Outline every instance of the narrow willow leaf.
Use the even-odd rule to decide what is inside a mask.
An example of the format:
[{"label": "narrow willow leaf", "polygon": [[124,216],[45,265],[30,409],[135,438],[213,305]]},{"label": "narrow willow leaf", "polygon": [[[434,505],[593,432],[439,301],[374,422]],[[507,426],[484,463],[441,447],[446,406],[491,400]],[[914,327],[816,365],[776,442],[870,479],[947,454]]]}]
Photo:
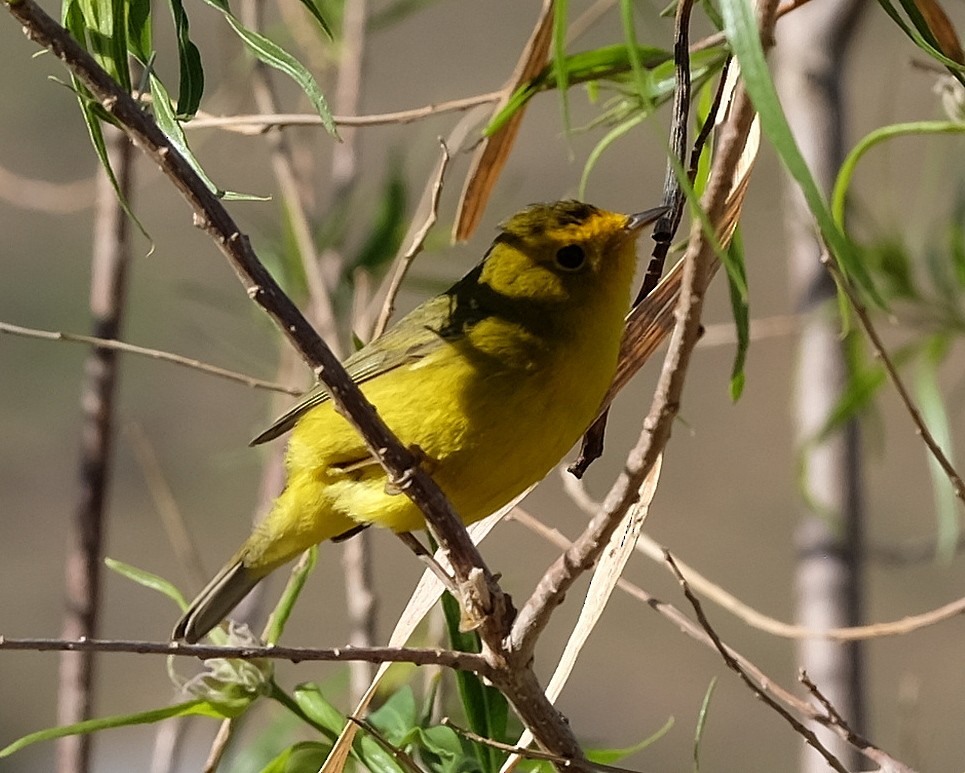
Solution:
[{"label": "narrow willow leaf", "polygon": [[152,72],[150,79],[153,106],[155,120],[168,139],[211,192],[225,200],[268,201],[270,197],[226,191],[218,187],[208,176],[187,144],[187,139],[174,111],[168,92],[161,81]]},{"label": "narrow willow leaf", "polygon": [[628,747],[612,749],[589,749],[586,753],[587,758],[595,763],[605,765],[612,765],[630,756],[648,748],[671,730],[674,724],[674,717],[669,717],[663,726],[655,732],[635,745]]},{"label": "narrow willow leaf", "polygon": [[312,0],[298,0],[303,6],[316,21],[320,27],[330,39],[334,39],[334,36],[328,23],[319,9]]},{"label": "narrow willow leaf", "polygon": [[[561,69],[568,85],[611,79],[626,75],[631,69],[627,45],[614,45],[566,56]],[[543,91],[559,88],[559,81],[556,64],[552,64],[517,89],[506,104],[493,118],[484,131],[484,136],[491,136],[497,132],[537,94]],[[637,51],[642,66],[651,69],[667,61],[672,61],[672,54],[663,49],[641,46]]]},{"label": "narrow willow leaf", "polygon": [[0,758],[6,757],[34,743],[76,735],[83,735],[107,729],[144,724],[153,724],[172,717],[199,716],[220,718],[224,716],[206,701],[201,699],[196,699],[159,709],[131,714],[119,715],[89,720],[71,725],[50,728],[26,735],[0,750]]},{"label": "narrow willow leaf", "polygon": [[[454,672],[460,698],[466,715],[470,730],[485,738],[503,740],[508,722],[508,703],[503,695],[495,688],[486,684],[474,673],[458,670]],[[461,610],[457,601],[448,594],[444,594],[441,600],[451,647],[456,651],[477,653],[482,650],[477,632],[460,632]],[[480,744],[473,744],[473,752],[485,773],[496,773],[505,755],[492,747]]]},{"label": "narrow willow leaf", "polygon": [[947,56],[937,48],[938,43],[915,4],[906,0],[902,0],[901,4],[912,21],[911,25],[907,24],[890,0],[878,0],[878,3],[891,18],[901,29],[918,47],[932,58],[942,63],[962,85],[965,85],[965,78],[963,74],[965,70],[961,63]]},{"label": "narrow willow leaf", "polygon": [[764,56],[753,8],[747,0],[721,0],[720,4],[728,40],[739,63],[746,88],[760,117],[762,129],[773,145],[791,177],[798,183],[824,240],[845,274],[854,280],[869,298],[881,308],[885,305],[860,259],[856,248],[835,222],[821,192],[808,167],[792,134],[782,108]]},{"label": "narrow willow leaf", "polygon": [[650,90],[650,79],[642,61],[636,39],[636,34],[633,13],[633,0],[620,0],[621,19],[626,45],[627,54],[636,89],[638,94],[645,104],[649,101],[648,94]]},{"label": "narrow willow leaf", "polygon": [[177,107],[177,116],[185,121],[194,116],[200,104],[204,89],[204,72],[200,52],[190,38],[189,31],[189,22],[181,0],[168,0],[175,28],[178,49],[179,69],[179,89]]},{"label": "narrow willow leaf", "polygon": [[[924,356],[918,367],[916,382],[916,390],[924,422],[947,458],[954,464],[954,450],[948,415],[938,383],[939,367],[947,354],[949,342],[946,336],[940,334],[931,337],[925,347]],[[937,556],[947,562],[954,558],[961,529],[957,498],[946,473],[931,453],[927,452],[928,463],[936,509],[938,531]]]},{"label": "narrow willow leaf", "polygon": [[282,596],[271,614],[264,639],[267,644],[273,644],[277,643],[282,634],[296,602],[301,593],[308,578],[316,566],[318,550],[317,545],[311,547],[303,556],[292,571]]},{"label": "narrow willow leaf", "polygon": [[709,709],[711,700],[716,688],[718,678],[714,677],[711,680],[702,702],[695,731],[694,747],[693,749],[694,773],[699,773],[700,769],[700,749],[706,726],[706,722],[709,715]]},{"label": "narrow willow leaf", "polygon": [[[741,396],[745,383],[745,364],[750,341],[749,328],[750,321],[749,312],[749,295],[746,290],[747,282],[742,238],[739,227],[735,231],[730,244],[727,249],[729,260],[740,280],[735,283],[727,271],[730,302],[736,328],[737,343],[730,384],[730,394],[732,401],[736,402]],[[745,290],[742,294],[741,287]]]},{"label": "narrow willow leaf", "polygon": [[331,749],[331,745],[313,741],[302,741],[286,748],[261,769],[260,773],[316,773],[322,765]]},{"label": "narrow willow leaf", "polygon": [[229,25],[259,61],[286,74],[299,85],[322,120],[322,124],[331,136],[337,138],[338,134],[327,102],[316,81],[307,68],[286,51],[266,37],[245,27],[233,14],[225,0],[204,0],[210,5],[221,11]]},{"label": "narrow willow leaf", "polygon": [[145,587],[159,592],[167,596],[175,602],[183,612],[187,609],[188,603],[182,593],[169,581],[160,576],[108,557],[103,560],[109,569]]}]

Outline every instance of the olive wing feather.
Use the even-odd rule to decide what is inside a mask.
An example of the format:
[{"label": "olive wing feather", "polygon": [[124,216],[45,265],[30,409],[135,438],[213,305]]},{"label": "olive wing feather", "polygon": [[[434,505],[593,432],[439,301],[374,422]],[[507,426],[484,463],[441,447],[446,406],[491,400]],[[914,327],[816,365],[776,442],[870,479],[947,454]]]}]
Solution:
[{"label": "olive wing feather", "polygon": [[[403,366],[415,363],[445,345],[446,338],[439,334],[440,325],[445,319],[449,301],[445,296],[440,296],[420,306],[404,318],[396,325],[352,355],[343,363],[348,373],[358,385]],[[318,385],[256,437],[248,444],[253,446],[275,439],[291,429],[304,414],[331,398],[325,385]]]}]

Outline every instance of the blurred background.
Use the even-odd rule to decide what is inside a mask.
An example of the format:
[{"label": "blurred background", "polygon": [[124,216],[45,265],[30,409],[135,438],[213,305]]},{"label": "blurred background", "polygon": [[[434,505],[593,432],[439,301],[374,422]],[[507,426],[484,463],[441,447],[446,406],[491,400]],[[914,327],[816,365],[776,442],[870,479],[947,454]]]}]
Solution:
[{"label": "blurred background", "polygon": [[[727,342],[698,348],[646,531],[707,576],[764,613],[791,621],[794,528],[803,509],[790,411],[795,337],[791,334],[758,339],[750,347],[745,394],[735,405],[727,392],[735,347]],[[133,445],[132,432],[146,436],[209,571],[216,570],[248,532],[266,452],[246,445],[279,406],[268,394],[167,364],[123,355],[118,406],[118,434],[110,494],[107,555],[171,579],[193,594],[166,538]],[[0,112],[0,321],[49,330],[89,332],[88,292],[95,157],[62,68],[25,39],[10,17],[0,20],[0,91],[6,108]],[[629,747],[674,718],[675,725],[658,743],[622,763],[646,771],[689,769],[696,717],[709,682],[718,679],[701,753],[708,771],[793,770],[802,740],[740,684],[715,654],[684,636],[645,606],[617,592],[558,703],[587,746]],[[61,625],[66,526],[78,501],[79,396],[84,346],[1,336],[0,349],[0,633],[12,637],[58,637]],[[137,236],[123,341],[180,353],[271,380],[278,368],[279,336],[251,302],[211,240],[192,226],[190,211],[152,164],[137,158],[134,207],[154,245]],[[439,0],[368,35],[360,114],[398,110],[494,90],[507,78],[539,10],[537,2]],[[908,635],[867,644],[871,739],[922,771],[962,770],[965,759],[961,717],[965,711],[965,622],[958,619]],[[453,159],[436,226],[401,295],[400,313],[446,286],[480,259],[500,219],[531,202],[576,196],[584,162],[603,129],[564,136],[558,96],[548,92],[534,99],[482,225],[469,243],[450,248],[446,242],[468,156]],[[955,137],[897,140],[863,161],[855,190],[863,227],[923,247],[952,211],[964,158]],[[883,389],[863,433],[869,540],[888,544],[935,534],[935,509],[924,449],[890,387]],[[875,5],[864,16],[847,74],[848,145],[880,124],[942,116],[931,73],[912,67],[915,49]],[[351,213],[349,243],[362,244],[388,177],[397,168],[407,184],[409,214],[438,159],[438,136],[448,134],[459,115],[446,115],[410,124],[367,128],[359,134],[361,206]],[[781,169],[765,142],[744,208],[743,224],[752,319],[790,314],[783,247]],[[590,177],[585,198],[603,207],[630,212],[656,205],[662,196],[667,109],[605,152]],[[893,620],[938,606],[961,596],[965,567],[959,558],[897,567],[868,564],[867,622]],[[56,722],[57,654],[0,652],[0,745]],[[216,12],[200,5],[189,12],[208,76],[206,111],[227,114],[253,110],[244,79],[251,62]],[[283,639],[291,645],[337,646],[347,640],[340,547],[326,545]],[[188,136],[209,173],[224,188],[258,194],[276,194],[264,138],[198,129]],[[160,658],[118,655],[99,659],[97,716],[158,707],[176,696]],[[102,617],[104,637],[165,641],[178,614],[171,601],[108,572]],[[503,523],[483,545],[486,559],[518,601],[524,598],[558,552],[516,523]],[[660,364],[653,362],[616,400],[604,455],[586,478],[590,494],[602,497],[639,432]],[[379,636],[386,639],[422,568],[391,534],[373,534]],[[797,683],[793,643],[754,630],[709,603],[706,610],[723,638],[787,688]],[[95,771],[147,770],[155,730],[151,727],[103,732],[95,738]],[[572,538],[586,521],[552,474],[528,499],[525,508]],[[228,206],[259,252],[270,253],[280,241],[277,202],[238,202]],[[334,704],[347,711],[347,669],[339,664],[278,665],[282,682],[319,681]],[[583,581],[556,616],[537,653],[539,670],[547,679],[579,610]],[[635,556],[625,577],[689,612],[686,601],[665,567]],[[13,177],[73,185],[62,213],[23,207],[24,184]],[[659,18],[660,3],[636,3],[639,42],[668,47],[673,20]],[[963,358],[953,353],[942,372],[951,426],[962,427]],[[181,770],[198,770],[218,723],[198,719],[188,731]],[[2,771],[53,770],[55,745],[45,742],[1,762]],[[720,275],[711,290],[704,323],[710,328],[731,322],[727,289]],[[581,39],[575,50],[623,39],[615,8]],[[297,129],[325,171],[333,141],[319,129]],[[582,89],[571,90],[572,124],[580,127],[597,115]],[[255,739],[269,720],[258,715],[243,731]],[[903,343],[903,330],[883,324],[890,345]],[[285,578],[276,576],[266,593],[274,600]],[[297,96],[278,78],[279,89],[297,104]],[[248,770],[230,757],[225,769]]]}]

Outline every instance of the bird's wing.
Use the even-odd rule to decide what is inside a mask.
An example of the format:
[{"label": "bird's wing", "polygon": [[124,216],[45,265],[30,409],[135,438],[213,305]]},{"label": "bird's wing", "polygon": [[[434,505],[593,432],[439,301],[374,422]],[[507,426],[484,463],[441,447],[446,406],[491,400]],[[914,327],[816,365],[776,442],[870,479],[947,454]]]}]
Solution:
[{"label": "bird's wing", "polygon": [[[360,384],[403,366],[416,362],[442,347],[452,337],[439,334],[439,323],[446,319],[449,302],[445,296],[439,296],[424,304],[405,317],[395,326],[348,358],[343,365],[356,384]],[[250,442],[251,447],[272,440],[289,431],[306,412],[330,399],[329,391],[322,385],[318,385]]]}]

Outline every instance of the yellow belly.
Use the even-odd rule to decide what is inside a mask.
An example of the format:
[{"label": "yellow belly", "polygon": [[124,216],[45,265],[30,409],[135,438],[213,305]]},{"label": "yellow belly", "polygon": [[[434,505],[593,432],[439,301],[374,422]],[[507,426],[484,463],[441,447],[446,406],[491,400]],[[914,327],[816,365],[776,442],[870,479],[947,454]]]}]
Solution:
[{"label": "yellow belly", "polygon": [[[465,524],[483,518],[544,477],[570,449],[594,417],[610,381],[616,361],[616,345],[596,342],[592,352],[558,352],[526,369],[492,367],[447,345],[420,362],[399,368],[363,384],[361,389],[404,444],[418,447],[424,458],[423,465],[445,492]],[[405,495],[387,489],[385,472],[371,458],[356,430],[326,402],[303,416],[293,430],[287,454],[288,484],[268,518],[249,539],[246,564],[273,568],[315,543],[341,534],[359,523],[373,523],[398,531],[411,531],[424,527],[423,515]]]}]

